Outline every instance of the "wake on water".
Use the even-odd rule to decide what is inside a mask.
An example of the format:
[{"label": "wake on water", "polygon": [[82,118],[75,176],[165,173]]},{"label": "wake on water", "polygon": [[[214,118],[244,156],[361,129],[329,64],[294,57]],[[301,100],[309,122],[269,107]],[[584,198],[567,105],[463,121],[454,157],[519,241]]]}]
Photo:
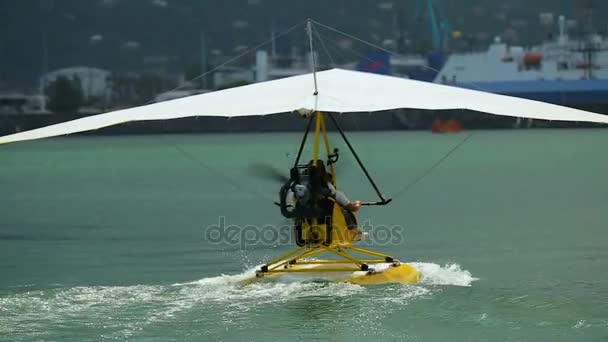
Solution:
[{"label": "wake on water", "polygon": [[430,285],[443,285],[462,286],[467,287],[471,286],[474,281],[478,280],[478,278],[473,277],[469,271],[461,269],[460,265],[456,264],[448,264],[442,267],[438,264],[430,263],[414,262],[410,264],[416,268],[421,274],[422,278],[421,284]]},{"label": "wake on water", "polygon": [[420,271],[422,278],[419,285],[388,285],[381,291],[374,291],[362,286],[345,283],[334,283],[307,281],[277,281],[256,283],[244,286],[239,282],[253,276],[256,267],[237,275],[227,275],[205,278],[195,281],[170,285],[106,286],[61,288],[32,291],[0,297],[0,329],[9,333],[23,333],[44,322],[51,324],[68,324],[73,317],[79,317],[83,320],[95,322],[100,317],[133,310],[139,310],[138,316],[142,316],[141,320],[114,327],[115,333],[123,337],[140,330],[146,325],[170,320],[179,314],[212,307],[227,314],[233,314],[246,311],[253,307],[286,303],[312,297],[323,298],[354,298],[362,296],[393,305],[406,305],[416,298],[432,295],[433,289],[438,286],[470,286],[477,279],[468,271],[455,264],[442,266],[432,263],[415,262],[410,264]]}]

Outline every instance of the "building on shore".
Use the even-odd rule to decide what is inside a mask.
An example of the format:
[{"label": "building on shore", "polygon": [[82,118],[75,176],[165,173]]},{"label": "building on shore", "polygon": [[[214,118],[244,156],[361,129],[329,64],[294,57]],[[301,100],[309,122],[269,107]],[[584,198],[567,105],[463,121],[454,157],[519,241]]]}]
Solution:
[{"label": "building on shore", "polygon": [[42,76],[40,80],[41,88],[43,92],[49,84],[61,77],[64,77],[73,80],[77,79],[80,83],[83,96],[87,99],[94,98],[108,99],[111,95],[111,88],[110,84],[111,80],[111,72],[109,71],[97,68],[84,66],[76,66],[55,70],[47,73]]},{"label": "building on shore", "polygon": [[3,94],[0,94],[0,115],[13,114],[21,115],[40,114],[52,114],[46,108],[46,96],[37,94],[35,95],[19,93],[7,93]]}]

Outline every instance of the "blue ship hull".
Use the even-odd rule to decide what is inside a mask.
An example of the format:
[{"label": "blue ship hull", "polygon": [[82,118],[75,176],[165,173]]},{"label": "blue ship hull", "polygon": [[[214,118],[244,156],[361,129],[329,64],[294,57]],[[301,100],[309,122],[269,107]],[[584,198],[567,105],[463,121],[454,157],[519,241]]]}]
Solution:
[{"label": "blue ship hull", "polygon": [[593,80],[545,81],[541,80],[539,81],[515,81],[493,82],[480,82],[456,84],[460,87],[535,100],[547,102],[562,105],[571,105],[575,106],[588,105],[603,105],[608,104],[608,80]]}]

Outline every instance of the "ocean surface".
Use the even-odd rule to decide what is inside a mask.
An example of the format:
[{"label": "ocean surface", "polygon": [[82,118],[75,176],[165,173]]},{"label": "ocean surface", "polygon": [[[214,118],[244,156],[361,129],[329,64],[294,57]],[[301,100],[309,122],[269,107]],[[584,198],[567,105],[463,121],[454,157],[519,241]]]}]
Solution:
[{"label": "ocean surface", "polygon": [[[470,134],[437,135],[421,132],[382,132],[352,133],[350,138],[384,193],[395,200],[389,206],[363,208],[359,217],[371,238],[361,246],[390,254],[419,268],[424,280],[417,286],[393,285],[367,287],[338,283],[294,279],[243,286],[238,283],[264,262],[290,250],[289,227],[273,204],[280,184],[260,176],[260,164],[268,164],[286,171],[293,162],[300,134],[181,135],[104,137],[70,137],[0,146],[0,341],[503,341],[608,341],[608,130],[562,130],[475,131],[463,145],[446,155]],[[377,200],[372,189],[342,143],[337,142],[343,154],[338,166],[340,188],[352,199]]]}]

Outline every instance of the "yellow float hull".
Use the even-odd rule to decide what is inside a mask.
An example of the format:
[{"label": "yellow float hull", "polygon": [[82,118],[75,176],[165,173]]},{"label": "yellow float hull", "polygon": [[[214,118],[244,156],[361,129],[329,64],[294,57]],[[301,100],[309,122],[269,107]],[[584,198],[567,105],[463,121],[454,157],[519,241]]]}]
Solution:
[{"label": "yellow float hull", "polygon": [[417,284],[420,280],[420,274],[413,266],[406,264],[392,264],[388,263],[376,264],[367,271],[361,271],[356,265],[325,260],[317,260],[291,266],[282,270],[278,269],[267,273],[259,273],[240,282],[244,285],[265,281],[316,281],[345,282],[360,285],[405,284],[410,285]]}]

